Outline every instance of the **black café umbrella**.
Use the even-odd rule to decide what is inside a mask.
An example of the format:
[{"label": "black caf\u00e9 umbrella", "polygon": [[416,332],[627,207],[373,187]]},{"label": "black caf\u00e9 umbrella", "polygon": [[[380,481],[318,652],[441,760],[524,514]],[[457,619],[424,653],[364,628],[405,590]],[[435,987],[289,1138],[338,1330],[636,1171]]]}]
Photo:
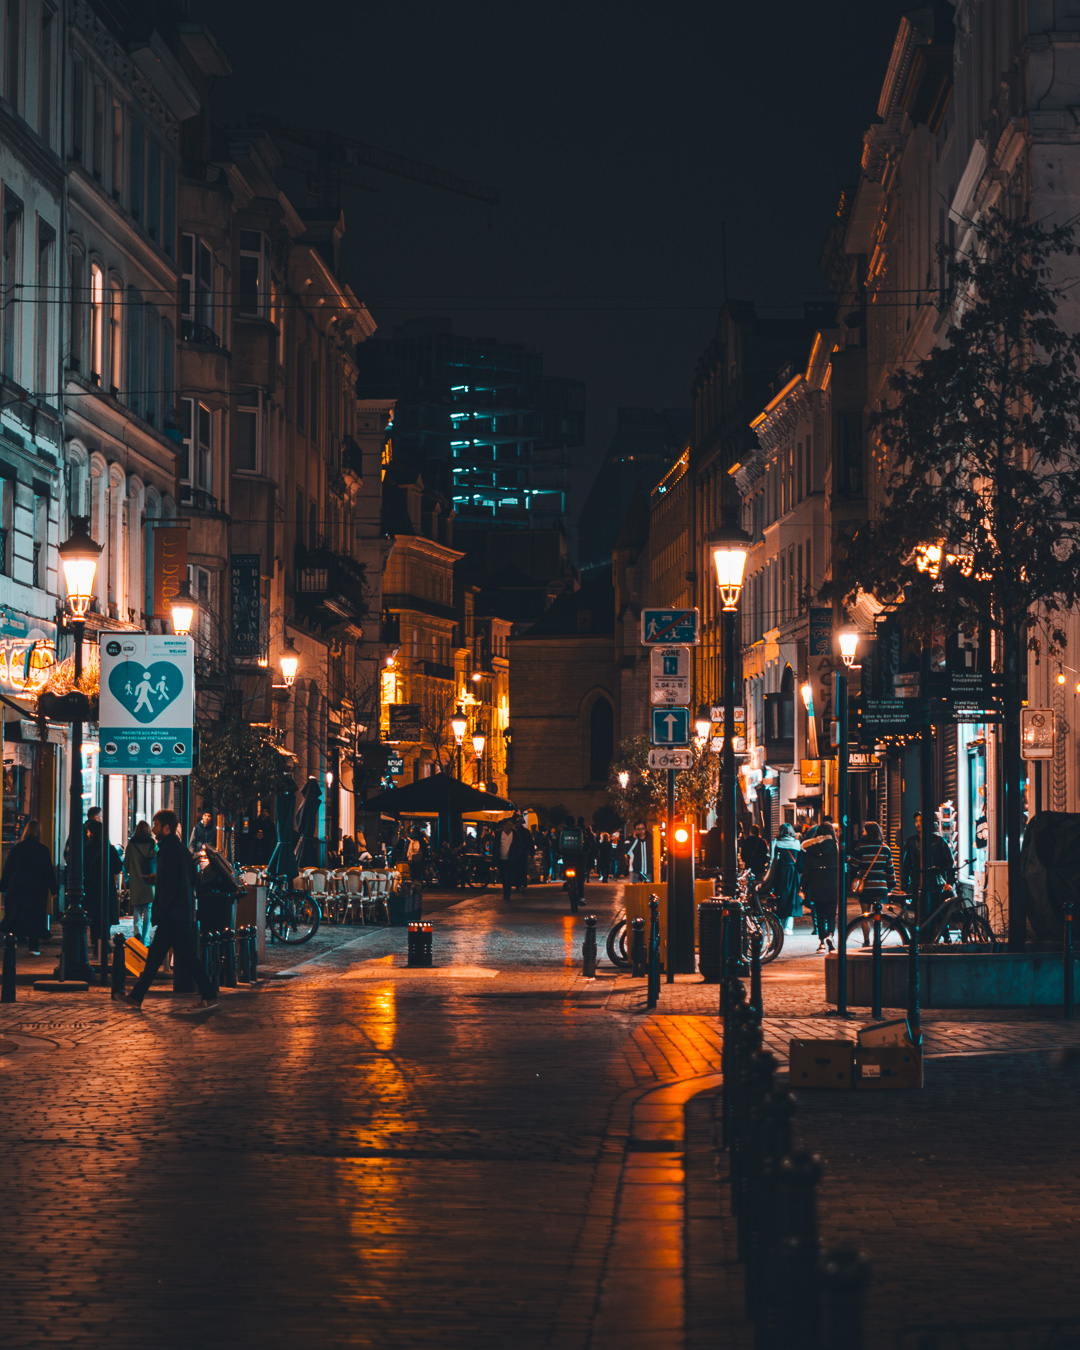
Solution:
[{"label": "black caf\u00e9 umbrella", "polygon": [[275,801],[277,832],[277,843],[267,866],[268,873],[272,876],[280,876],[291,881],[299,872],[293,846],[293,829],[292,825],[296,792],[295,785],[291,779],[286,779],[282,790],[276,796]]},{"label": "black caf\u00e9 umbrella", "polygon": [[311,775],[301,790],[301,802],[297,815],[296,824],[299,835],[297,846],[297,860],[301,866],[317,866],[318,862],[316,843],[320,807],[322,803],[322,791],[317,779]]},{"label": "black caf\u00e9 umbrella", "polygon": [[444,821],[451,843],[459,843],[462,835],[461,816],[489,812],[504,813],[515,809],[514,802],[463,783],[451,775],[440,773],[413,782],[368,799],[364,804],[366,810],[398,817],[412,815],[438,815],[441,827]]}]

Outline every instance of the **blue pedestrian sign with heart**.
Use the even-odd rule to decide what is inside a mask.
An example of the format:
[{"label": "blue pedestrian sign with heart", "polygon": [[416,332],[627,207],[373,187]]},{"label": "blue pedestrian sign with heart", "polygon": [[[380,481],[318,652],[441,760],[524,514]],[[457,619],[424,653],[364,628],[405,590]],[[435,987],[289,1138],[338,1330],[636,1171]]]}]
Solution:
[{"label": "blue pedestrian sign with heart", "polygon": [[652,742],[654,746],[675,747],[689,746],[691,742],[691,722],[689,709],[684,707],[662,707],[652,709]]},{"label": "blue pedestrian sign with heart", "polygon": [[193,762],[194,666],[192,639],[185,637],[114,631],[100,636],[99,771],[103,773],[178,775],[191,773]]}]

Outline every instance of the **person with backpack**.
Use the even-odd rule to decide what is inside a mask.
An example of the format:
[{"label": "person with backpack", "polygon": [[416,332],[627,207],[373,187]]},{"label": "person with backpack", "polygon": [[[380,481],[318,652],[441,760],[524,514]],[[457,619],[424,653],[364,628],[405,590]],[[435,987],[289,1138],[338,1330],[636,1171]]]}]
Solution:
[{"label": "person with backpack", "polygon": [[144,946],[149,943],[151,909],[154,895],[155,876],[154,865],[156,846],[150,824],[144,820],[139,820],[124,853],[124,867],[128,876],[128,887],[133,913],[133,934]]},{"label": "person with backpack", "polygon": [[[875,902],[886,903],[895,883],[895,872],[893,854],[885,839],[880,825],[872,820],[865,823],[861,837],[849,854],[848,865],[848,890],[859,902],[863,916],[862,925],[863,947],[870,947],[870,929],[867,917]],[[846,915],[838,940],[846,941]]]},{"label": "person with backpack", "polygon": [[774,842],[770,866],[761,884],[762,894],[772,895],[774,912],[783,921],[785,934],[793,932],[794,912],[798,903],[800,880],[801,845],[791,824],[785,821],[780,827],[778,835]]}]

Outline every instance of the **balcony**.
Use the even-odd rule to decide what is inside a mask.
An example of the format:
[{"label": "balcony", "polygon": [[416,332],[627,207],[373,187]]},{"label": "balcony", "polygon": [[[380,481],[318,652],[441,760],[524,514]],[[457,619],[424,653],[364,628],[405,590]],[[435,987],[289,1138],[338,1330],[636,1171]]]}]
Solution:
[{"label": "balcony", "polygon": [[220,339],[210,326],[188,319],[183,319],[181,329],[182,341],[217,348],[221,346]]},{"label": "balcony", "polygon": [[765,762],[768,766],[779,769],[790,769],[794,767],[794,694],[789,692],[765,694],[764,701]]},{"label": "balcony", "polygon": [[326,628],[342,622],[358,623],[368,612],[365,590],[365,568],[346,555],[339,554],[324,546],[313,549],[298,545],[295,556],[294,591],[297,618],[319,628]]}]

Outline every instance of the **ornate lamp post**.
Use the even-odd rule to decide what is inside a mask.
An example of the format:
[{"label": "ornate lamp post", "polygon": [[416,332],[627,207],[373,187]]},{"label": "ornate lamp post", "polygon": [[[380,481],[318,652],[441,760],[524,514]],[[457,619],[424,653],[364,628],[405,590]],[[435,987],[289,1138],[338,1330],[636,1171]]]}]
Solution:
[{"label": "ornate lamp post", "polygon": [[846,883],[848,839],[848,672],[855,664],[859,638],[858,630],[847,628],[839,632],[838,639],[843,665],[837,668],[835,675],[835,711],[837,730],[837,808],[838,864],[836,937],[837,945],[837,1016],[844,1016],[847,1012],[846,957],[847,906]]},{"label": "ornate lamp post", "polygon": [[457,776],[460,782],[462,775],[462,747],[464,738],[468,725],[468,719],[463,707],[459,706],[450,722],[455,740],[457,759]]},{"label": "ornate lamp post", "polygon": [[738,606],[750,539],[738,526],[731,526],[708,545],[714,562],[722,606],[723,644],[722,660],[724,724],[721,764],[722,817],[721,822],[723,894],[732,898],[736,895],[738,872],[736,843],[737,821],[736,799],[737,781],[734,746],[734,731],[736,696],[736,630]]},{"label": "ornate lamp post", "polygon": [[294,683],[299,662],[298,655],[292,637],[286,637],[282,654],[279,660],[280,668],[285,688],[291,688]]},{"label": "ornate lamp post", "polygon": [[[71,724],[71,775],[69,805],[69,847],[59,976],[61,980],[85,981],[91,977],[87,948],[87,916],[83,907],[83,842],[82,716],[75,715]],[[82,648],[86,617],[91,602],[98,560],[102,549],[89,536],[89,520],[84,517],[72,517],[72,535],[58,549],[65,579],[74,644],[74,682],[77,687],[82,675]]]},{"label": "ornate lamp post", "polygon": [[483,731],[478,726],[471,737],[475,758],[476,756],[476,784],[479,788],[481,780],[481,763],[486,743],[486,737]]},{"label": "ornate lamp post", "polygon": [[184,579],[170,604],[173,629],[176,636],[189,636],[193,625],[196,609],[196,602],[190,588],[189,581]]}]

